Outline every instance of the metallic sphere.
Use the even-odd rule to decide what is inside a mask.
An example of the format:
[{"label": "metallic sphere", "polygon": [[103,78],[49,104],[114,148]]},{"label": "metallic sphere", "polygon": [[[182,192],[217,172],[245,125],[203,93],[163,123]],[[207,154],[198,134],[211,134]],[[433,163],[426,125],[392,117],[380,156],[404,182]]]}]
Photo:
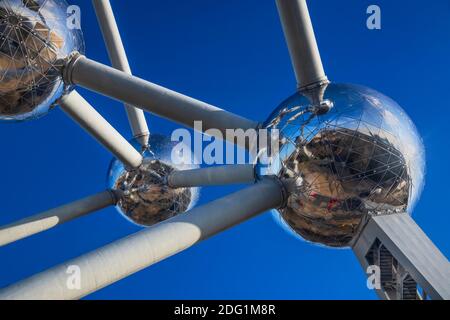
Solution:
[{"label": "metallic sphere", "polygon": [[[167,179],[168,175],[175,170],[192,169],[193,167],[189,165],[179,165],[188,155],[178,155],[172,153],[172,149],[173,143],[166,137],[159,135],[152,135],[149,144],[149,150],[142,150],[145,158],[144,162],[140,168],[132,171],[127,171],[122,163],[117,160],[113,161],[110,168],[108,182],[110,188],[116,191],[119,196],[119,200],[117,206],[118,211],[125,217],[132,222],[141,226],[151,226],[185,212],[191,208],[195,203],[198,197],[198,188],[172,188],[168,186]],[[133,140],[133,145],[139,148],[137,143]],[[179,157],[175,160],[173,157]]]},{"label": "metallic sphere", "polygon": [[369,215],[394,214],[408,212],[410,213],[422,190],[424,177],[424,148],[420,137],[413,123],[400,106],[389,98],[373,90],[361,86],[341,84],[331,84],[321,89],[324,94],[324,102],[318,105],[305,95],[297,93],[285,101],[271,116],[265,126],[271,130],[278,129],[280,136],[280,148],[278,153],[273,156],[271,164],[263,168],[264,174],[275,174],[286,182],[288,194],[287,205],[278,211],[278,215],[283,225],[307,241],[331,247],[345,247],[351,245]]},{"label": "metallic sphere", "polygon": [[64,0],[0,0],[0,120],[7,121],[22,121],[37,118],[47,113],[53,106],[58,98],[70,89],[64,85],[60,70],[66,57],[75,51],[84,52],[84,44],[81,30],[71,26],[67,11],[68,7]]}]

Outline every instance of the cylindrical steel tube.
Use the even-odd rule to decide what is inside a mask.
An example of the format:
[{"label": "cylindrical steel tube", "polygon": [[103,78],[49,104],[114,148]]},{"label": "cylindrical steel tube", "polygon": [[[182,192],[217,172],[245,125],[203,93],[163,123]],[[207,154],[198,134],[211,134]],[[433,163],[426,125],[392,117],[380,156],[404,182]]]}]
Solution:
[{"label": "cylindrical steel tube", "polygon": [[77,201],[22,220],[17,222],[0,228],[0,247],[50,229],[67,222],[115,204],[116,202],[116,198],[112,191],[105,191]]},{"label": "cylindrical steel tube", "polygon": [[256,182],[256,175],[254,165],[225,165],[227,166],[222,166],[180,171],[175,171],[168,176],[168,184],[172,187],[193,187],[236,184],[247,184]]},{"label": "cylindrical steel tube", "polygon": [[[266,211],[281,206],[284,200],[282,185],[275,179],[265,179],[248,188],[192,210],[184,214],[99,249],[6,288],[0,291],[0,300],[11,299],[27,300],[32,299],[47,299],[51,300],[72,299],[79,299],[169,257],[189,248],[197,243]],[[70,268],[76,267],[80,272],[80,285],[78,289],[68,288],[67,283],[71,276],[66,273]]]},{"label": "cylindrical steel tube", "polygon": [[142,164],[143,158],[141,154],[123,137],[79,94],[75,91],[74,91],[60,99],[59,104],[63,111],[67,113],[68,115],[88,132],[107,149],[129,168],[137,168]]},{"label": "cylindrical steel tube", "polygon": [[[107,49],[112,65],[116,69],[123,71],[131,75],[131,70],[122,40],[114,15],[111,5],[109,0],[92,0],[93,4],[99,23]],[[143,146],[147,145],[149,137],[149,132],[145,116],[143,111],[132,106],[125,104],[125,106],[130,124],[133,132],[133,135],[139,142]]]},{"label": "cylindrical steel tube", "polygon": [[313,85],[327,81],[314,32],[307,5],[306,0],[276,0],[277,5],[283,28],[297,80],[299,89],[306,88]]},{"label": "cylindrical steel tube", "polygon": [[66,82],[78,85],[121,101],[125,102],[186,126],[193,129],[196,121],[201,122],[202,130],[218,129],[222,135],[218,138],[226,139],[226,129],[256,129],[260,124],[205,103],[146,81],[89,59],[80,55],[75,55],[64,69],[64,75]]}]

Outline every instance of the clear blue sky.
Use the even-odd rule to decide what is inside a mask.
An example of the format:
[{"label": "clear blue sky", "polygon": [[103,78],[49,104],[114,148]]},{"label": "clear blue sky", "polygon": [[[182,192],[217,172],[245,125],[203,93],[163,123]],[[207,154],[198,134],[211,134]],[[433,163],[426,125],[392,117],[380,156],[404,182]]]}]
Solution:
[{"label": "clear blue sky", "polygon": [[[446,255],[450,256],[448,197],[450,176],[447,164],[450,153],[448,138],[448,119],[450,115],[450,104],[447,98],[450,67],[450,2],[446,0],[421,1],[417,0],[353,0],[349,1],[309,0],[310,9],[327,74],[332,81],[357,83],[372,87],[390,96],[406,109],[423,136],[427,153],[427,179],[424,194],[414,214],[415,219]],[[256,120],[264,120],[278,104],[295,90],[295,82],[274,1],[266,0],[119,1],[112,0],[132,67],[136,75]],[[184,299],[372,299],[376,296],[366,288],[365,276],[351,251],[325,249],[307,244],[288,235],[274,222],[269,214],[265,214],[95,294],[89,298]],[[107,169],[112,157],[58,109],[41,120],[22,124],[0,124],[1,149],[0,224],[4,224],[80,198],[105,189]],[[139,230],[110,208],[48,232],[0,249],[0,287],[4,286]],[[82,21],[88,56],[104,63],[108,61],[94,13],[89,0],[72,0],[82,8]],[[97,109],[126,136],[130,136],[127,120],[121,104],[80,89]],[[366,9],[369,4],[378,4],[382,10],[382,31],[370,31],[365,27]],[[237,188],[203,188],[200,204],[217,198]],[[176,126],[164,120],[148,117],[153,132],[170,133]]]}]

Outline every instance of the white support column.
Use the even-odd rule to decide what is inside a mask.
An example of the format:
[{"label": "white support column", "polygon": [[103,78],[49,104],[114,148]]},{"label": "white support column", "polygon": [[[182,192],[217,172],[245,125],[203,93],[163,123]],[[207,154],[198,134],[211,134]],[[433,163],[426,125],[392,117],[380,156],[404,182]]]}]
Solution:
[{"label": "white support column", "polygon": [[287,43],[298,84],[299,89],[302,90],[314,85],[329,82],[325,74],[314,32],[307,5],[305,0],[276,0],[277,5]]},{"label": "white support column", "polygon": [[[125,72],[131,75],[132,74],[121,37],[114,15],[111,5],[109,0],[93,0],[93,4],[108,52],[113,67],[117,69]],[[125,104],[125,106],[130,124],[132,129],[133,135],[143,147],[148,144],[149,136],[149,132],[144,113],[142,110],[138,109],[133,106]]]},{"label": "white support column", "polygon": [[184,125],[190,128],[194,128],[194,122],[201,121],[203,131],[211,129],[218,129],[222,134],[220,138],[226,137],[226,129],[241,129],[245,130],[258,128],[259,123],[244,118],[200,101],[138,78],[91,60],[81,55],[75,55],[64,69],[64,77],[66,82],[79,85],[86,88],[118,100],[124,102],[134,105],[147,111]]},{"label": "white support column", "polygon": [[88,132],[100,143],[121,161],[129,168],[137,168],[142,164],[143,158],[141,154],[124,138],[79,94],[75,90],[69,94],[61,98],[59,102],[61,109],[65,112],[76,122]]},{"label": "white support column", "polygon": [[105,191],[77,201],[22,220],[17,222],[0,228],[0,247],[4,246],[17,241],[45,231],[62,224],[81,217],[93,212],[103,209],[109,206],[115,205],[116,201],[116,197],[112,191]]},{"label": "white support column", "polygon": [[219,186],[221,185],[238,184],[246,184],[255,183],[257,179],[255,169],[253,165],[227,165],[225,166],[221,166],[197,169],[190,170],[176,171],[169,175],[168,180],[168,184],[172,187],[176,188],[181,187]]},{"label": "white support column", "polygon": [[[398,263],[395,267],[397,270],[403,267],[406,271],[432,299],[439,300],[450,300],[450,264],[448,260],[414,221],[408,214],[395,214],[371,217],[353,247],[353,249],[365,272],[371,264],[380,265],[369,261],[372,249],[377,241],[388,250]],[[386,288],[382,288],[376,291],[381,299],[397,299],[397,292],[390,293]],[[390,284],[388,289],[392,289]]]},{"label": "white support column", "polygon": [[[276,179],[266,179],[251,187],[217,200],[167,221],[99,249],[6,288],[0,291],[0,300],[62,300],[79,299],[180,252],[202,241],[268,210],[281,206],[284,200],[282,187]],[[77,265],[81,270],[81,290],[70,290],[67,286],[67,271],[69,266]]]}]

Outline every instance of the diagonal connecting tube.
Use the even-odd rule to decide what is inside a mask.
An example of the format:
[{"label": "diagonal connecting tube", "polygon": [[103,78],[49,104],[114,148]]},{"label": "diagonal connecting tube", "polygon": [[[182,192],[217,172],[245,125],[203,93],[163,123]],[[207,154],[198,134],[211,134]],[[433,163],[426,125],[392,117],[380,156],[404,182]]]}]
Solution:
[{"label": "diagonal connecting tube", "polygon": [[17,241],[45,231],[62,224],[81,217],[93,212],[97,211],[116,204],[117,200],[115,194],[109,190],[85,198],[77,201],[22,220],[17,222],[0,228],[0,247],[10,244]]},{"label": "diagonal connecting tube", "polygon": [[[131,74],[131,71],[125,50],[117,24],[114,15],[111,5],[109,0],[92,0],[93,4],[99,23],[107,49],[111,62],[113,67],[126,73]],[[125,106],[130,124],[132,129],[133,135],[143,147],[147,146],[149,138],[149,132],[144,113],[143,111],[127,104]]]},{"label": "diagonal connecting tube", "polygon": [[142,164],[143,158],[141,154],[123,137],[76,91],[72,91],[71,93],[62,97],[58,103],[63,111],[69,115],[69,116],[89,133],[100,143],[130,169],[137,168]]},{"label": "diagonal connecting tube", "polygon": [[[133,76],[89,59],[79,54],[74,54],[63,70],[65,81],[71,84],[75,84],[118,100],[135,106],[193,129],[196,121],[202,121],[202,128],[205,132],[210,129],[218,129],[221,133],[220,138],[226,138],[226,129],[255,129],[259,128],[259,123],[244,118],[216,107]],[[230,142],[235,143],[234,139]]]},{"label": "diagonal connecting tube", "polygon": [[[6,288],[0,291],[0,300],[62,300],[79,299],[116,282],[128,276],[189,248],[201,241],[209,238],[225,230],[252,218],[265,211],[281,206],[284,201],[283,187],[277,179],[267,178],[248,188],[187,212],[172,219],[82,256],[65,263]],[[81,272],[81,283],[79,291],[67,286],[68,276],[67,271],[70,266],[77,266]]]}]

